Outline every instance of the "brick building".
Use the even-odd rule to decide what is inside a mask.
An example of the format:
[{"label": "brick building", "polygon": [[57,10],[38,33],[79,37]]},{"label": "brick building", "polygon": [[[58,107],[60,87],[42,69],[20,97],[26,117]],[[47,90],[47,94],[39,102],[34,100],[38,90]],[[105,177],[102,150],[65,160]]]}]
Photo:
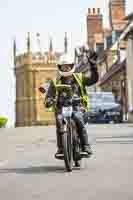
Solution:
[{"label": "brick building", "polygon": [[127,22],[125,19],[126,13],[125,1],[123,0],[110,0],[109,3],[109,17],[110,27],[109,29],[105,31],[104,38],[104,52],[106,56],[105,55],[106,58],[104,62],[99,65],[100,74],[100,78],[99,85],[101,89],[101,90],[108,91],[112,91],[114,94],[116,98],[121,104],[123,114],[126,115],[127,113],[128,108],[127,89],[127,83],[126,78],[127,80],[126,63],[126,52],[127,44],[128,43],[123,40],[122,39],[119,43],[118,41],[126,26]]},{"label": "brick building", "polygon": [[110,25],[112,29],[112,31],[116,31],[118,35],[119,33],[120,35],[120,33],[123,29],[125,25],[125,21],[123,20],[125,16],[126,12],[125,0],[109,0],[109,19]]}]

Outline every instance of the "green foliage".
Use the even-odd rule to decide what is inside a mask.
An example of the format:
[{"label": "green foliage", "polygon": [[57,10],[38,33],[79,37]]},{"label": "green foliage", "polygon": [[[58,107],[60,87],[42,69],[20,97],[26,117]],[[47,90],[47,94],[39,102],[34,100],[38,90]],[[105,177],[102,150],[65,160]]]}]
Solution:
[{"label": "green foliage", "polygon": [[0,128],[5,127],[6,124],[8,120],[6,117],[0,116]]},{"label": "green foliage", "polygon": [[46,120],[45,122],[44,120],[43,125],[48,126],[49,124]]},{"label": "green foliage", "polygon": [[48,121],[38,121],[33,124],[36,126],[48,126],[49,125]]}]

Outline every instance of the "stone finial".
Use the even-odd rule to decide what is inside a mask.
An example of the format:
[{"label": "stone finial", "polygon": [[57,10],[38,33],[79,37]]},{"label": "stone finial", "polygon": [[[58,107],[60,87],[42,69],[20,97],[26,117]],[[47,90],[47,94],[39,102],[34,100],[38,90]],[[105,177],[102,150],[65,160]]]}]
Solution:
[{"label": "stone finial", "polygon": [[16,39],[14,37],[13,46],[13,54],[14,64],[15,66],[16,60]]},{"label": "stone finial", "polygon": [[50,37],[50,38],[49,51],[50,52],[54,51],[53,50],[53,44],[52,37]]},{"label": "stone finial", "polygon": [[67,32],[65,32],[64,43],[64,52],[67,53],[68,51],[68,43]]},{"label": "stone finial", "polygon": [[37,40],[38,50],[40,53],[41,54],[42,53],[41,44],[40,37],[40,33],[37,32],[36,35]]},{"label": "stone finial", "polygon": [[13,54],[15,60],[16,54],[16,39],[14,37],[13,46]]},{"label": "stone finial", "polygon": [[30,32],[28,32],[27,37],[27,52],[29,53],[31,49],[30,34]]}]

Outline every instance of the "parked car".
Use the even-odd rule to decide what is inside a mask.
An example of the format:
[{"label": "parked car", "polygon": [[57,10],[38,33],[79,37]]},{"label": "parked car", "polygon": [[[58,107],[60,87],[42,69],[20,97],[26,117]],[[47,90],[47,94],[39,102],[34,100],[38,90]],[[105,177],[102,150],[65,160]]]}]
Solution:
[{"label": "parked car", "polygon": [[122,121],[121,105],[115,102],[115,100],[114,95],[110,92],[89,92],[90,102],[90,109],[88,115],[88,122],[93,123],[110,123],[112,122],[117,123],[121,123]]}]

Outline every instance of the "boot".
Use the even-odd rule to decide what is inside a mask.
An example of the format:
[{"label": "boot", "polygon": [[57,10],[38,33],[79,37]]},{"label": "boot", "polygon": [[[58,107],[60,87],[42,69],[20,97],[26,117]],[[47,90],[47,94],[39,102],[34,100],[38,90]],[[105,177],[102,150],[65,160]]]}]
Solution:
[{"label": "boot", "polygon": [[59,131],[59,129],[56,129],[57,143],[57,152],[55,154],[55,158],[60,159],[64,158],[63,157],[63,147],[62,143],[61,134]]},{"label": "boot", "polygon": [[58,148],[56,153],[55,154],[55,158],[63,160],[62,159],[64,158],[63,153],[63,149],[62,148]]},{"label": "boot", "polygon": [[90,145],[88,144],[89,145],[84,145],[82,149],[83,152],[89,154],[87,155],[92,155],[92,150]]},{"label": "boot", "polygon": [[80,137],[81,135],[81,142],[82,150],[83,154],[85,154],[90,156],[92,153],[92,151],[90,146],[88,142],[88,137],[87,132],[85,128],[83,128]]}]

